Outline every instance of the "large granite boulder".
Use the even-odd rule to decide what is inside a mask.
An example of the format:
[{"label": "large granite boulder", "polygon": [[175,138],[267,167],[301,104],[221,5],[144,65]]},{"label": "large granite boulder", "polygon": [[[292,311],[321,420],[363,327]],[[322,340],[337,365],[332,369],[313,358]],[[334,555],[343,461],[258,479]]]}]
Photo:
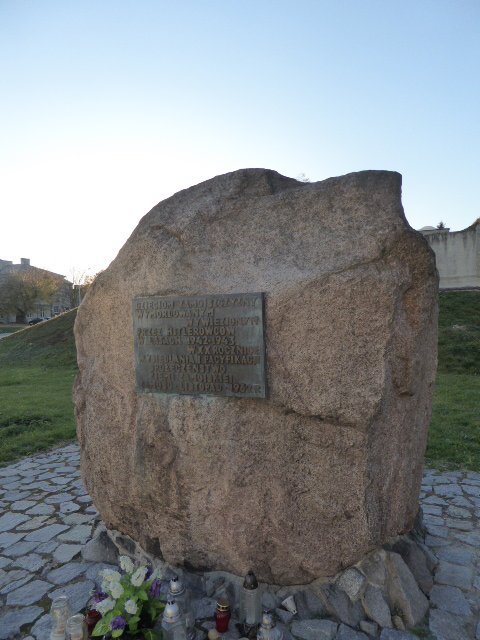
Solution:
[{"label": "large granite boulder", "polygon": [[[304,584],[320,576],[331,575],[360,559],[368,551],[412,527],[416,513],[436,365],[437,279],[433,254],[424,238],[409,227],[401,205],[401,175],[392,172],[365,171],[306,185],[264,169],[247,169],[216,177],[162,201],[144,217],[109,268],[98,277],[79,309],[75,329],[80,372],[74,389],[84,480],[106,524],[134,538],[148,551],[173,564],[244,574],[251,567],[261,580],[278,584]],[[133,297],[238,293],[264,292],[268,399],[141,393],[136,392],[132,303]]]}]

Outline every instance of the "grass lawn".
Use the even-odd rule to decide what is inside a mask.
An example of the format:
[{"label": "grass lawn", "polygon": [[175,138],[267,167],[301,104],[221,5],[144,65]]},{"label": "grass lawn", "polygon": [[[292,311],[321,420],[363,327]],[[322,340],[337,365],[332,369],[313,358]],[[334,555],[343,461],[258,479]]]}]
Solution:
[{"label": "grass lawn", "polygon": [[72,440],[75,436],[75,423],[72,399],[72,384],[77,371],[73,332],[75,310],[50,321],[33,326],[0,341],[0,464],[6,463],[29,454]]},{"label": "grass lawn", "polygon": [[427,465],[439,468],[466,468],[471,470],[480,471],[480,292],[440,292],[439,339],[439,352],[437,382],[434,394],[432,419],[429,432],[426,459]]},{"label": "grass lawn", "polygon": [[6,334],[8,334],[19,331],[29,325],[8,324],[0,324],[0,334],[8,333]]}]

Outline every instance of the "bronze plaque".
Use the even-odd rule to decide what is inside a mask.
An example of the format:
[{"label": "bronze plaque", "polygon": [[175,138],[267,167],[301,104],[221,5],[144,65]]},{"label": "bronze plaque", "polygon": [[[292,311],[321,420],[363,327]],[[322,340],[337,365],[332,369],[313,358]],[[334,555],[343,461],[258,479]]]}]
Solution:
[{"label": "bronze plaque", "polygon": [[191,296],[149,296],[133,298],[133,314],[137,392],[160,393],[197,395],[201,394],[255,398],[266,398],[264,328],[264,293],[236,294]]}]

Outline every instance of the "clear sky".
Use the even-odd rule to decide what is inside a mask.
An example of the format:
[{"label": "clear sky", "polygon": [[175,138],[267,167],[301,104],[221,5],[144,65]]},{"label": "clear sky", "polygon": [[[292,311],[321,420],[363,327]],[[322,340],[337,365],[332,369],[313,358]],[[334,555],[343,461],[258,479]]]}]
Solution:
[{"label": "clear sky", "polygon": [[34,264],[69,276],[73,270],[95,272],[109,265],[142,216],[161,200],[179,190],[219,174],[245,167],[267,167],[293,177],[303,173],[313,181],[364,169],[393,169],[403,174],[403,203],[409,223],[415,228],[444,221],[453,231],[467,227],[479,216],[480,84],[480,0],[34,0],[0,0],[0,120],[0,258],[17,262],[25,256]]}]

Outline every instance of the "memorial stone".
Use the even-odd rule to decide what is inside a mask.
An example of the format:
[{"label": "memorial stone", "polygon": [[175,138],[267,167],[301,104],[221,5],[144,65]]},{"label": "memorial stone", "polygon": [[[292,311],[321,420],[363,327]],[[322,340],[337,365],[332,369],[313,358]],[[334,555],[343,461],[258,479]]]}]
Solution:
[{"label": "memorial stone", "polygon": [[411,530],[416,515],[436,364],[437,276],[433,254],[424,238],[409,227],[401,205],[401,176],[394,172],[366,171],[306,184],[264,169],[247,169],[220,176],[176,194],[153,208],[141,221],[108,269],[98,276],[79,309],[75,329],[79,367],[75,395],[83,474],[87,489],[107,526],[135,539],[146,551],[176,566],[232,572],[242,577],[251,568],[260,580],[280,585],[305,584],[351,565],[395,535]]}]

